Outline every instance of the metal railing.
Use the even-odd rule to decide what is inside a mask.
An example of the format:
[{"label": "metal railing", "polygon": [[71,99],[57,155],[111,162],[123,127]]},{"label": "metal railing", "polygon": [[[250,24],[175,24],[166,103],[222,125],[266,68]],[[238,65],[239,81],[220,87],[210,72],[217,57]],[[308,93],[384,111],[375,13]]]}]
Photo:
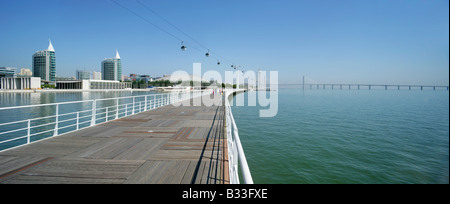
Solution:
[{"label": "metal railing", "polygon": [[237,125],[236,124],[232,113],[230,104],[228,99],[234,93],[240,90],[225,90],[225,103],[226,119],[228,154],[229,164],[229,168],[230,184],[240,184],[239,173],[239,169],[238,167],[240,163],[240,171],[242,175],[243,180],[245,184],[253,184],[253,181],[248,165],[242,145],[239,137]]},{"label": "metal railing", "polygon": [[[0,152],[26,145],[35,142],[52,137],[72,132],[107,122],[113,120],[125,117],[149,110],[207,94],[210,92],[196,91],[198,92],[182,92],[163,94],[158,94],[112,98],[89,100],[69,102],[46,104],[8,107],[0,108],[0,117],[6,118],[19,119],[15,121],[0,123]],[[25,117],[31,117],[26,119],[20,117],[21,113]]]}]

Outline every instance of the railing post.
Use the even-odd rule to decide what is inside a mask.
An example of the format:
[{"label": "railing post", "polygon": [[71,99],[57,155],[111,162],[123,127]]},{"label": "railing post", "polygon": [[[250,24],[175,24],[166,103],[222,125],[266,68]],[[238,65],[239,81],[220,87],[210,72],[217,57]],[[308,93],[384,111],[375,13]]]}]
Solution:
[{"label": "railing post", "polygon": [[147,111],[147,96],[146,94],[145,98],[144,111]]},{"label": "railing post", "polygon": [[54,132],[53,136],[57,136],[58,135],[58,131],[59,117],[59,104],[56,104],[56,119]]},{"label": "railing post", "polygon": [[125,117],[129,116],[128,115],[128,104],[126,104]]},{"label": "railing post", "polygon": [[76,130],[79,130],[79,112],[77,112],[77,119],[76,126]]},{"label": "railing post", "polygon": [[132,115],[136,114],[135,113],[135,97],[133,97],[133,102],[132,111]]},{"label": "railing post", "polygon": [[92,115],[91,122],[91,126],[94,126],[96,122],[96,101],[95,99],[92,103]]},{"label": "railing post", "polygon": [[152,104],[153,102],[151,101],[154,101],[150,99],[149,102],[149,109],[152,110],[153,108],[152,109]]},{"label": "railing post", "polygon": [[31,128],[31,121],[32,120],[28,119],[28,123],[27,134],[27,144],[31,143],[30,142],[30,138]]},{"label": "railing post", "polygon": [[108,120],[109,107],[106,107],[106,115],[105,122],[109,121]]},{"label": "railing post", "polygon": [[116,104],[116,115],[115,119],[118,119],[119,117],[119,99],[117,99],[116,102],[117,106]]}]

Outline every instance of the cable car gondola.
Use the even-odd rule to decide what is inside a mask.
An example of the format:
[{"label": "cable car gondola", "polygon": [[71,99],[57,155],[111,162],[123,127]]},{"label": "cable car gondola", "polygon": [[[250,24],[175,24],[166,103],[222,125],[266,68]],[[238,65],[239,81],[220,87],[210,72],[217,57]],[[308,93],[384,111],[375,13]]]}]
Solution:
[{"label": "cable car gondola", "polygon": [[207,57],[211,56],[210,55],[209,51],[210,53],[209,48],[207,53],[205,53],[206,58]]},{"label": "cable car gondola", "polygon": [[188,48],[183,44],[183,43],[182,41],[182,43],[181,50],[184,51]]}]

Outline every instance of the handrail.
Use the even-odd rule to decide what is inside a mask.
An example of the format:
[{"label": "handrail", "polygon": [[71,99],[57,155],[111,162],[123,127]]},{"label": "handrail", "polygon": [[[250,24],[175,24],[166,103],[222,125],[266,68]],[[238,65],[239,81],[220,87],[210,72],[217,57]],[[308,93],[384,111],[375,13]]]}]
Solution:
[{"label": "handrail", "polygon": [[240,184],[239,180],[238,161],[240,162],[242,177],[245,184],[253,184],[253,180],[242,145],[240,139],[238,132],[238,129],[236,124],[232,113],[230,104],[228,100],[233,93],[242,91],[244,90],[225,90],[225,106],[226,116],[227,130],[228,146],[229,166],[230,184]]},{"label": "handrail", "polygon": [[[144,111],[151,110],[185,100],[209,94],[209,91],[193,91],[191,92],[181,92],[162,94],[157,94],[134,96],[89,100],[44,104],[7,107],[0,108],[0,115],[2,110],[16,110],[24,108],[46,107],[50,107],[55,111],[35,118],[21,119],[14,121],[8,121],[4,123],[0,123],[0,152],[15,148],[32,143],[55,136],[65,134],[107,122],[113,120],[137,114]],[[87,104],[87,107],[81,110],[64,113],[60,112],[61,106],[69,104]],[[115,105],[105,104],[101,107],[97,107],[100,101],[109,101]],[[54,131],[52,135],[46,136],[41,134],[48,133]],[[39,136],[35,141],[31,141],[32,136]],[[59,130],[71,128],[74,130],[64,131]],[[131,103],[124,101],[126,99],[132,99]],[[18,142],[25,139],[26,137],[26,142]],[[61,122],[64,126],[60,127]]]}]

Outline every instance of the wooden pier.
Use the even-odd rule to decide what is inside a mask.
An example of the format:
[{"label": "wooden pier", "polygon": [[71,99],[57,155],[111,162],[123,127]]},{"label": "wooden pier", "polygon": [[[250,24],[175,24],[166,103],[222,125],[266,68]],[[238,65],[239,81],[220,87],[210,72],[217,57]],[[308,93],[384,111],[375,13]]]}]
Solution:
[{"label": "wooden pier", "polygon": [[[55,137],[35,143],[0,153],[0,183],[7,184],[24,183],[92,183],[135,184],[143,183],[156,184],[224,184],[229,183],[227,147],[225,125],[224,108],[221,97],[214,100],[218,106],[174,106],[170,105],[112,121],[75,132]],[[210,100],[208,96],[203,96]]]}]

